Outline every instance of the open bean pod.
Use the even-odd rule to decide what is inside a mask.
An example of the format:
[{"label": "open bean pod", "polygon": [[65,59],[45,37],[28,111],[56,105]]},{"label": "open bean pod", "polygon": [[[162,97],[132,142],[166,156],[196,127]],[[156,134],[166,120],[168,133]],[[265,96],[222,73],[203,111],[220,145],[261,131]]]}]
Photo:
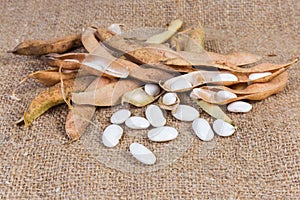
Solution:
[{"label": "open bean pod", "polygon": [[215,104],[219,104],[221,105],[244,99],[253,100],[262,100],[266,98],[283,90],[287,83],[288,79],[288,73],[284,72],[268,82],[262,83],[255,83],[250,86],[252,87],[244,90],[248,92],[245,92],[231,89],[227,87],[209,86],[203,86],[199,88],[195,88],[190,94],[191,98],[198,99],[202,99],[207,102]]},{"label": "open bean pod", "polygon": [[194,88],[204,84],[212,84],[229,86],[241,83],[262,83],[270,81],[288,69],[290,66],[298,61],[298,59],[296,59],[291,62],[284,64],[280,65],[280,67],[276,64],[276,68],[268,71],[262,74],[261,73],[239,72],[225,71],[227,70],[217,71],[209,71],[201,70],[178,76],[168,80],[162,84],[163,83],[159,83],[164,90],[171,92],[181,92],[188,91]]},{"label": "open bean pod", "polygon": [[180,99],[176,93],[172,93],[172,95],[173,95],[175,99],[173,103],[165,103],[167,102],[163,99],[167,97],[165,96],[171,93],[165,93],[164,96],[160,96],[160,98],[158,100],[159,107],[165,110],[169,110],[173,111],[177,109],[176,108],[179,106],[180,102]]},{"label": "open bean pod", "polygon": [[161,90],[159,94],[154,96],[147,94],[144,88],[144,86],[142,87],[140,87],[133,90],[124,94],[122,98],[122,104],[125,102],[129,103],[137,107],[142,107],[147,105],[153,102],[159,98],[163,92]]}]

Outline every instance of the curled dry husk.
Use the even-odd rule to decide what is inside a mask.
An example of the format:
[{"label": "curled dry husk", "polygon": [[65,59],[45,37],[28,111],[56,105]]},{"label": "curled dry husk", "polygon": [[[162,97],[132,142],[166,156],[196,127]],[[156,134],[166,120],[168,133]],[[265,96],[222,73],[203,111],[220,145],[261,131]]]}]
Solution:
[{"label": "curled dry husk", "polygon": [[159,100],[158,98],[158,103],[159,107],[165,110],[169,110],[173,111],[176,110],[180,103],[180,99],[176,93],[174,93],[176,97],[176,102],[174,104],[170,105],[165,105],[163,102],[163,96],[160,96]]},{"label": "curled dry husk", "polygon": [[79,47],[82,46],[81,39],[81,34],[77,34],[75,35],[69,35],[58,39],[44,40],[28,40],[23,42],[16,46],[13,50],[9,51],[9,52],[20,55],[42,55],[52,53],[63,53],[73,48]]},{"label": "curled dry husk", "polygon": [[[116,60],[117,58],[110,54],[109,49],[104,46],[101,41],[101,40],[96,37],[97,29],[96,27],[92,26],[90,27],[88,27],[82,34],[82,43],[85,48],[90,54],[97,55],[108,58],[112,60]],[[105,37],[110,37],[105,39],[108,39],[113,36],[113,34],[110,34]]]},{"label": "curled dry husk", "polygon": [[138,81],[129,79],[125,79],[110,83],[98,89],[90,91],[78,93],[73,93],[72,96],[72,101],[77,104],[84,104],[98,106],[110,106],[117,105],[121,103],[121,99],[124,94],[133,90],[137,88],[142,85],[142,83]]},{"label": "curled dry husk", "polygon": [[196,102],[199,106],[202,109],[211,116],[217,119],[221,119],[233,125],[234,125],[234,123],[225,113],[218,105],[212,104],[202,100],[196,100]]},{"label": "curled dry husk", "polygon": [[[275,70],[270,70],[271,74],[267,76],[254,80],[250,80],[249,77],[250,72],[240,73],[234,72],[222,70],[223,71],[205,71],[201,70],[178,76],[168,80],[162,84],[163,83],[159,83],[164,90],[174,92],[181,92],[190,90],[195,87],[205,84],[213,84],[229,86],[241,83],[250,83],[248,82],[257,83],[262,83],[267,82],[271,80],[285,71],[293,64],[299,60],[297,59],[296,59],[291,62],[284,64],[280,65],[280,68],[277,64]],[[219,76],[224,74],[228,74],[233,75],[235,76],[237,80],[232,79],[232,80],[225,81],[225,80],[219,81],[221,80],[215,79]],[[188,83],[190,84],[184,84],[187,86],[182,88],[176,89],[172,89],[172,85],[176,84],[181,82]]]},{"label": "curled dry husk", "polygon": [[[288,74],[287,72],[283,72],[283,73],[279,75],[270,81],[269,82],[261,83],[254,83],[246,88],[245,91],[241,90],[234,90],[227,87],[211,86],[205,86],[198,88],[193,89],[191,96],[193,98],[202,99],[210,103],[224,105],[222,104],[227,104],[236,101],[244,99],[253,100],[262,100],[266,98],[283,90],[287,83],[288,79]],[[216,92],[224,90],[235,94],[238,96],[235,98],[230,98],[222,101],[218,101],[215,97]]]},{"label": "curled dry husk", "polygon": [[157,69],[158,68],[145,67],[141,67],[138,65],[125,60],[121,62],[123,62],[125,64],[125,61],[128,63],[128,62],[130,62],[130,63],[127,66],[129,71],[129,75],[134,78],[141,81],[148,83],[158,83],[162,81],[165,81],[169,79],[174,77],[174,75],[163,70]]},{"label": "curled dry husk", "polygon": [[98,76],[102,76],[104,73],[106,74],[114,77],[125,78],[128,76],[128,72],[127,67],[121,64],[115,60],[116,59],[96,55],[84,53],[69,53],[61,55],[57,54],[47,55],[53,59],[64,60],[64,61],[76,63],[80,63],[82,68],[90,73]]},{"label": "curled dry husk", "polygon": [[[61,83],[57,83],[57,84],[47,89],[39,94],[32,100],[30,104],[26,109],[24,113],[24,118],[25,126],[28,127],[32,124],[33,121],[45,112],[52,107],[62,103],[64,103],[64,97],[62,93],[61,87]],[[76,92],[85,90],[85,88],[96,78],[93,76],[87,76],[78,78],[74,79],[71,79],[64,81],[64,93],[66,97],[70,96],[71,92]]]},{"label": "curled dry husk", "polygon": [[81,65],[80,63],[64,61],[64,60],[57,59],[54,57],[60,56],[57,54],[49,54],[41,57],[44,63],[51,67],[58,68],[62,68],[64,70],[76,70],[80,69]]},{"label": "curled dry husk", "polygon": [[[86,105],[80,105],[74,104],[72,110],[70,110],[67,116],[65,126],[65,130],[68,137],[71,141],[75,141],[79,139],[84,132],[86,128],[89,124],[96,110],[96,106]],[[89,91],[97,89],[102,87],[106,85],[115,80],[104,77],[98,77],[87,87],[85,91]]]},{"label": "curled dry husk", "polygon": [[200,52],[184,51],[180,51],[177,53],[181,56],[177,58],[172,58],[165,60],[164,64],[171,65],[187,66],[191,65],[196,66],[212,66],[221,67],[224,65],[228,67],[228,68],[232,67],[233,70],[242,70],[246,68],[235,67],[250,64],[257,62],[262,58],[261,56],[246,52],[236,52],[229,54],[225,55],[212,52],[204,51]]},{"label": "curled dry husk", "polygon": [[95,51],[98,47],[99,46],[99,42],[95,35],[96,31],[97,31],[97,27],[92,26],[90,27],[89,27],[83,32],[81,37],[82,43],[85,49],[90,53],[95,52]]},{"label": "curled dry husk", "polygon": [[[79,53],[69,53],[61,55],[56,54],[48,55],[49,58],[69,63],[74,63],[69,61],[70,60],[83,66],[81,67],[90,73],[100,76],[108,75],[115,77],[125,77],[129,74],[132,77],[145,82],[150,82],[157,83],[160,81],[164,81],[169,79],[173,77],[173,75],[163,70],[158,69],[149,67],[145,68],[141,67],[133,62],[119,58],[113,61],[114,65],[110,65],[105,72],[105,67],[101,69],[98,66],[94,67],[93,63],[97,64],[98,60],[100,60],[104,57],[99,57],[95,55]],[[86,65],[81,65],[87,55],[88,55],[91,61]],[[95,68],[99,69],[101,70],[96,70]]]},{"label": "curled dry husk", "polygon": [[97,39],[95,35],[97,29],[93,27],[89,27],[82,35],[82,42],[84,46],[91,54],[100,55],[105,55],[106,57],[116,59],[115,62],[119,63],[127,68],[129,72],[129,76],[130,76],[138,80],[145,82],[150,82],[157,83],[160,81],[164,81],[173,77],[173,75],[163,70],[160,70],[156,68],[146,67],[141,67],[138,65],[130,61],[122,59],[123,58],[115,58],[103,47],[102,42]]},{"label": "curled dry husk", "polygon": [[179,57],[167,59],[163,62],[165,65],[184,66],[190,67],[190,66],[214,68],[228,70],[238,72],[252,72],[247,68],[243,68],[237,66],[255,63],[255,62],[259,61],[262,57],[257,55],[245,52],[237,52],[225,55],[219,54],[217,53],[204,51],[199,53],[197,52],[179,51],[178,53]]},{"label": "curled dry husk", "polygon": [[142,107],[147,105],[153,102],[159,98],[163,92],[162,90],[158,95],[154,96],[149,95],[145,92],[144,87],[140,87],[133,90],[124,94],[122,98],[122,104],[125,102],[129,103],[137,107]]},{"label": "curled dry husk", "polygon": [[[282,68],[287,67],[297,62],[299,58],[297,58],[292,61],[288,63],[282,64],[263,63],[252,67],[246,68],[238,67],[241,65],[251,64],[260,60],[262,56],[260,56],[245,52],[237,52],[227,55],[223,55],[211,52],[196,53],[192,52],[181,51],[177,53],[181,56],[174,58],[168,59],[162,62],[167,65],[182,66],[196,66],[214,68],[240,73],[246,73],[269,72],[273,72]],[[228,56],[233,64],[229,64],[225,62],[220,62],[223,60],[218,60],[219,57],[226,60],[226,59],[221,57],[225,57]]]},{"label": "curled dry husk", "polygon": [[[188,66],[171,66],[165,65],[161,62],[169,58],[175,58],[179,56],[176,52],[169,48],[164,45],[153,45],[155,44],[147,45],[143,44],[127,39],[126,40],[122,37],[118,35],[112,37],[105,41],[100,40],[106,47],[124,56],[131,61],[139,64],[143,64],[166,71],[173,72],[188,72],[195,71],[194,67]],[[99,28],[97,32],[98,36],[106,33],[99,32]]]},{"label": "curled dry husk", "polygon": [[171,22],[167,28],[167,30],[161,33],[154,35],[146,40],[146,43],[151,43],[160,44],[165,42],[171,38],[181,27],[183,23],[180,19],[176,19]]}]

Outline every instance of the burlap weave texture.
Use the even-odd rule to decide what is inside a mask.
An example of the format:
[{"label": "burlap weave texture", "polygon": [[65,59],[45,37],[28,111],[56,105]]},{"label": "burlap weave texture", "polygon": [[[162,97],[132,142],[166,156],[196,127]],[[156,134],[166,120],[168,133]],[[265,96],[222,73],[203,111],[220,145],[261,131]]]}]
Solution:
[{"label": "burlap weave texture", "polygon": [[0,198],[15,199],[19,198],[34,199],[112,199],[224,199],[297,199],[300,195],[300,99],[299,94],[300,82],[299,78],[300,68],[298,63],[288,70],[290,76],[288,85],[284,91],[263,101],[253,103],[253,110],[247,114],[229,114],[239,125],[239,129],[231,138],[215,138],[214,145],[207,151],[203,151],[206,143],[196,140],[188,151],[175,162],[165,168],[152,173],[132,174],[108,168],[93,158],[80,142],[65,146],[64,123],[68,108],[64,105],[50,110],[37,120],[30,129],[13,124],[21,115],[28,103],[43,87],[33,81],[26,82],[17,93],[22,97],[21,101],[12,100],[9,96],[16,85],[26,74],[46,66],[36,58],[10,55],[5,52],[26,39],[45,39],[80,32],[89,25],[106,26],[112,23],[121,23],[126,25],[126,30],[138,27],[161,27],[171,20],[180,17],[188,26],[200,21],[212,36],[206,46],[214,51],[223,53],[242,50],[264,55],[276,53],[276,57],[271,58],[272,62],[285,62],[289,59],[300,55],[299,24],[300,20],[299,1],[295,0],[241,1],[194,1],[190,0],[122,1],[32,1],[15,1],[1,0],[0,5],[1,16],[0,31],[0,67],[1,71],[0,138]]}]

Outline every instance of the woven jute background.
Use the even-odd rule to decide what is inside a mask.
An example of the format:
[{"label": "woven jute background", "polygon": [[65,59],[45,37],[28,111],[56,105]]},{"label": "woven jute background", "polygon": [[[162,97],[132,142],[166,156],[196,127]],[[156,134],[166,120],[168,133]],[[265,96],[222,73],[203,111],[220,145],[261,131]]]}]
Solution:
[{"label": "woven jute background", "polygon": [[[207,28],[210,39],[207,43],[207,48],[222,53],[243,50],[263,55],[276,54],[277,56],[271,58],[272,62],[282,63],[300,55],[299,25],[300,19],[299,0],[212,1],[175,0],[111,1],[35,1],[31,0],[15,1],[2,0],[0,4],[0,61],[1,77],[0,86],[1,90],[0,117],[0,198],[15,199],[20,198],[37,199],[180,199],[297,199],[300,195],[300,99],[299,95],[300,81],[300,65],[296,64],[288,70],[290,76],[288,84],[284,91],[265,100],[253,103],[253,110],[246,114],[229,114],[239,124],[239,129],[232,137],[224,138],[216,137],[212,146],[205,148],[207,144],[195,139],[187,150],[174,162],[159,170],[145,173],[130,173],[110,168],[93,157],[80,141],[65,146],[64,123],[68,108],[63,105],[50,110],[34,122],[32,127],[17,126],[13,123],[19,119],[28,103],[44,87],[34,81],[28,81],[18,91],[21,101],[12,100],[9,96],[18,83],[26,74],[47,67],[35,57],[16,56],[6,53],[24,39],[46,39],[80,32],[89,25],[106,26],[112,23],[123,23],[128,30],[137,27],[162,27],[172,19],[180,18],[188,25],[200,22]],[[107,120],[107,116],[103,115],[103,121]]]}]

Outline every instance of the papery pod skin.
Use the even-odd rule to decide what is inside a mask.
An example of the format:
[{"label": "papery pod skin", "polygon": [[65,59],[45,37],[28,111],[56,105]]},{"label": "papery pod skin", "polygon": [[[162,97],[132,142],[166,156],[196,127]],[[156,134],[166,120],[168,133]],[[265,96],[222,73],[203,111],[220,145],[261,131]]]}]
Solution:
[{"label": "papery pod skin", "polygon": [[[82,135],[84,132],[86,128],[90,123],[90,121],[94,115],[96,108],[95,106],[87,105],[81,105],[73,104],[73,109],[69,111],[69,112],[66,119],[65,128],[66,133],[68,137],[71,141],[75,141],[79,139]],[[106,85],[115,80],[104,77],[98,77],[87,87],[85,91],[89,91],[97,89],[102,87]]]},{"label": "papery pod skin", "polygon": [[112,106],[117,105],[121,103],[122,96],[127,92],[131,91],[141,86],[143,84],[140,82],[135,80],[129,79],[124,79],[126,80],[121,80],[114,82],[113,82],[98,89],[91,91],[77,93],[73,93],[72,96],[72,101],[75,103],[80,104],[84,104],[98,106]]}]

